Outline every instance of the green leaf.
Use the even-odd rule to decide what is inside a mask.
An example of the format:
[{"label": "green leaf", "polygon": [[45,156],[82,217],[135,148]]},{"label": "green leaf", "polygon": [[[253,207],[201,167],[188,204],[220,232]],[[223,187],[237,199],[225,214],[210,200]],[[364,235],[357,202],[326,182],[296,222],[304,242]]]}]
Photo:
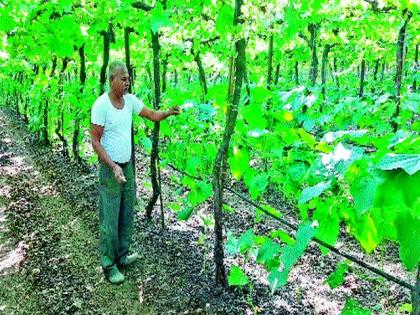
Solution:
[{"label": "green leaf", "polygon": [[388,212],[397,213],[408,209],[412,216],[416,218],[420,218],[420,195],[418,192],[418,187],[420,187],[420,172],[410,176],[405,171],[399,170],[398,171],[386,172],[385,180],[383,184],[378,187],[375,199],[374,206]]},{"label": "green leaf", "polygon": [[248,124],[249,130],[251,131],[256,130],[256,131],[260,130],[260,133],[265,133],[268,131],[264,131],[268,124],[266,119],[264,117],[266,111],[263,107],[263,103],[251,103],[250,105],[246,106],[240,108],[240,112],[243,117]]},{"label": "green leaf", "polygon": [[254,234],[252,229],[248,229],[246,232],[241,235],[238,241],[238,245],[240,250],[240,253],[243,253],[250,249],[254,243]]},{"label": "green leaf", "polygon": [[228,231],[227,234],[226,250],[230,255],[234,255],[238,253],[239,251],[238,239],[235,237],[231,231]]},{"label": "green leaf", "polygon": [[346,303],[343,310],[342,311],[341,315],[370,315],[371,313],[370,311],[366,309],[359,306],[358,302],[352,299],[348,298],[346,301]]},{"label": "green leaf", "polygon": [[365,214],[356,224],[354,234],[356,238],[360,243],[363,248],[367,253],[371,253],[375,249],[379,243],[381,239],[378,233],[377,226],[372,218],[369,214]]},{"label": "green leaf", "polygon": [[349,265],[345,262],[340,262],[337,266],[335,271],[329,275],[326,281],[330,287],[330,288],[334,289],[340,286],[344,283],[344,277],[349,267]]},{"label": "green leaf", "polygon": [[273,270],[270,274],[268,278],[269,284],[270,282],[270,287],[273,292],[280,287],[285,285],[287,282],[288,275],[292,267],[298,260],[303,254],[310,241],[315,234],[315,230],[308,222],[299,226],[296,236],[296,243],[292,245],[286,245],[283,250],[281,256],[281,261],[283,265],[283,270]]},{"label": "green leaf", "polygon": [[4,12],[0,12],[0,31],[7,32],[12,30],[16,25],[16,23],[12,16],[11,16],[9,11],[2,7],[2,11]]},{"label": "green leaf", "polygon": [[330,181],[326,181],[328,182],[321,182],[314,186],[308,187],[303,190],[299,199],[299,204],[302,204],[322,194],[326,189],[330,188],[332,182]]},{"label": "green leaf", "polygon": [[420,218],[416,218],[412,217],[409,213],[404,214],[406,215],[401,215],[397,220],[396,224],[397,228],[398,239],[400,244],[400,257],[404,264],[406,268],[410,271],[414,270],[418,266],[420,262]]},{"label": "green leaf", "polygon": [[260,249],[259,249],[257,257],[257,263],[261,264],[265,264],[273,259],[279,254],[281,250],[281,246],[269,238]]},{"label": "green leaf", "polygon": [[304,130],[305,129],[300,128],[298,131],[299,134],[303,143],[307,144],[312,149],[317,142],[314,136]]},{"label": "green leaf", "polygon": [[222,208],[224,212],[232,214],[233,213],[236,211],[235,208],[234,208],[227,204],[223,204],[223,208]]},{"label": "green leaf", "polygon": [[141,143],[144,148],[149,152],[151,151],[152,147],[152,142],[149,137],[144,137],[141,139]]},{"label": "green leaf", "polygon": [[51,52],[61,58],[67,57],[71,57],[73,54],[74,50],[73,43],[71,40],[63,39],[62,37],[58,37],[56,33],[55,35],[53,35],[49,36],[48,41],[48,46]]},{"label": "green leaf", "polygon": [[375,195],[377,190],[378,186],[382,184],[384,180],[378,173],[371,173],[364,176],[357,176],[351,185],[350,191],[354,199],[355,206],[358,216],[362,215],[364,213],[372,208],[374,204]]},{"label": "green leaf", "polygon": [[211,196],[212,192],[212,187],[209,183],[201,181],[196,181],[194,185],[194,189],[188,194],[187,199],[191,204],[192,206],[196,206],[201,203],[205,201]]},{"label": "green leaf", "polygon": [[253,103],[257,104],[261,104],[265,102],[267,98],[271,95],[271,93],[266,87],[262,86],[252,86],[252,88],[250,90],[252,102]]},{"label": "green leaf", "polygon": [[311,14],[316,14],[316,12],[322,8],[322,4],[324,3],[324,0],[313,0],[310,5],[313,10],[313,13]]},{"label": "green leaf", "polygon": [[58,5],[61,12],[71,12],[72,8],[73,2],[72,0],[59,0]]},{"label": "green leaf", "polygon": [[299,29],[299,27],[301,20],[298,15],[297,11],[294,9],[293,2],[292,0],[286,8],[285,13],[285,20],[287,24],[286,32],[288,40],[295,36]]},{"label": "green leaf", "polygon": [[268,277],[268,280],[271,291],[273,293],[278,289],[286,285],[287,281],[288,273],[284,271],[280,271],[276,269],[275,269],[271,271]]},{"label": "green leaf", "polygon": [[179,220],[188,220],[192,213],[194,209],[193,207],[187,207],[185,208],[179,212],[178,212],[177,216]]},{"label": "green leaf", "polygon": [[251,198],[256,199],[260,194],[264,193],[268,184],[268,181],[269,175],[264,173],[261,173],[251,179],[249,190],[251,197]]},{"label": "green leaf", "polygon": [[228,5],[224,4],[223,4],[220,10],[216,20],[216,29],[220,34],[224,38],[228,32],[229,33],[233,28],[234,11],[232,7]]},{"label": "green leaf", "polygon": [[250,160],[249,153],[247,148],[244,148],[234,147],[233,152],[233,156],[228,159],[228,162],[230,166],[233,177],[234,177],[238,180],[240,180],[244,173],[245,173],[250,169],[249,164]]},{"label": "green leaf", "polygon": [[404,169],[409,175],[415,174],[420,168],[420,154],[396,154],[390,153],[383,157],[377,165],[378,168],[382,170],[391,170],[395,169],[400,168]]},{"label": "green leaf", "polygon": [[280,230],[275,230],[270,233],[270,236],[273,238],[277,238],[279,239],[286,244],[290,245],[294,245],[296,242],[288,233],[283,230],[279,229]]},{"label": "green leaf", "polygon": [[164,10],[162,5],[159,4],[159,1],[158,3],[155,7],[151,12],[150,22],[150,26],[153,32],[153,33],[157,33],[161,27],[169,26],[173,25],[172,24],[169,18],[169,12],[168,12]]},{"label": "green leaf", "polygon": [[297,182],[300,183],[303,179],[307,173],[308,169],[306,163],[302,162],[296,162],[298,163],[294,163],[288,168],[287,172],[292,180]]},{"label": "green leaf", "polygon": [[241,268],[235,265],[230,269],[230,271],[228,277],[228,281],[229,285],[234,286],[243,286],[249,283],[249,280],[245,273],[241,270]]},{"label": "green leaf", "polygon": [[[316,237],[330,245],[334,245],[337,239],[339,234],[340,224],[340,218],[336,210],[336,206],[335,204],[336,200],[332,198],[325,201],[326,202],[318,203],[316,211],[314,212],[313,219],[318,221],[319,226],[316,231]],[[322,254],[326,254],[329,250],[323,246],[320,246]]]},{"label": "green leaf", "polygon": [[407,314],[407,313],[411,314],[412,310],[413,309],[411,304],[406,303],[402,305],[398,308],[398,311],[403,314]]},{"label": "green leaf", "polygon": [[308,222],[299,226],[296,236],[296,243],[293,245],[287,245],[284,249],[282,255],[282,261],[286,269],[290,269],[293,265],[301,256],[312,238],[315,234],[315,230]]},{"label": "green leaf", "polygon": [[186,172],[191,175],[196,176],[198,172],[198,166],[200,165],[201,159],[197,156],[193,156],[188,159],[186,163]]}]

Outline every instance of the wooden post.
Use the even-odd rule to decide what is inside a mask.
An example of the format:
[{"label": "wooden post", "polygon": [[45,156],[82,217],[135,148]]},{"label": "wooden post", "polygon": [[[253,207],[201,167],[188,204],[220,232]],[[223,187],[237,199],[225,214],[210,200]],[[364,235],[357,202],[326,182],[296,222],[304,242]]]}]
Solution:
[{"label": "wooden post", "polygon": [[[227,284],[226,274],[223,261],[224,257],[223,240],[223,213],[222,209],[223,205],[223,169],[231,138],[235,127],[240,99],[241,93],[241,89],[244,77],[245,67],[245,39],[241,38],[235,44],[236,48],[235,69],[235,79],[233,83],[233,91],[232,102],[229,101],[225,129],[222,142],[218,150],[213,171],[213,189],[214,193],[213,206],[215,225],[214,229],[215,233],[214,257],[215,265],[215,275],[216,283],[224,288]],[[241,10],[242,0],[236,0],[235,5],[234,24],[236,25],[243,22],[240,15]]]}]

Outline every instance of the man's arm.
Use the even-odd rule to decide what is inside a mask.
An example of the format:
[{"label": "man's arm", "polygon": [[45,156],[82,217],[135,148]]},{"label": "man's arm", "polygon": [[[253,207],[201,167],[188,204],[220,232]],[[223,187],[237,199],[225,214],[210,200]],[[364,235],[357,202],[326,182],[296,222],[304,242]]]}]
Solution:
[{"label": "man's arm", "polygon": [[103,126],[97,125],[92,123],[91,126],[91,130],[92,146],[94,150],[98,155],[100,160],[107,164],[113,171],[119,183],[127,182],[126,181],[122,171],[121,167],[112,161],[104,149],[100,142],[101,139],[103,134],[104,128]]},{"label": "man's arm", "polygon": [[155,122],[159,122],[163,120],[172,115],[178,115],[180,112],[179,107],[176,106],[166,111],[156,111],[152,110],[145,106],[144,106],[139,115],[150,120]]}]

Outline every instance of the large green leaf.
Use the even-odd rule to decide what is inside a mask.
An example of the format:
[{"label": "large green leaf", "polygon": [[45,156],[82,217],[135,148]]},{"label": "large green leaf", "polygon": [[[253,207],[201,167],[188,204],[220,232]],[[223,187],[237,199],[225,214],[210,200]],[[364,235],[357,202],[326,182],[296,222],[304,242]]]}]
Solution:
[{"label": "large green leaf", "polygon": [[300,196],[299,200],[299,204],[302,204],[320,195],[331,186],[332,181],[329,181],[325,182],[321,182],[314,186],[308,187],[303,190]]},{"label": "large green leaf", "polygon": [[248,106],[240,108],[240,112],[243,117],[248,124],[249,130],[257,129],[262,130],[264,130],[267,126],[267,121],[264,117],[265,113],[265,110],[262,103],[252,103]]},{"label": "large green leaf", "polygon": [[354,199],[355,206],[358,216],[362,215],[364,213],[372,208],[374,203],[375,196],[378,186],[382,184],[384,180],[379,173],[372,173],[370,174],[365,174],[365,176],[361,176],[357,177],[351,184],[350,191]]},{"label": "large green leaf", "polygon": [[420,187],[420,172],[410,176],[405,171],[399,170],[387,172],[384,183],[378,187],[375,199],[374,206],[388,212],[392,212],[396,213],[402,211],[409,210],[409,211],[413,217],[420,219],[420,195],[418,192],[418,187]]},{"label": "large green leaf", "polygon": [[407,213],[398,218],[396,223],[397,229],[398,238],[400,246],[400,257],[404,264],[408,270],[414,270],[419,265],[420,261],[420,218],[415,218]]},{"label": "large green leaf", "polygon": [[49,36],[48,41],[48,47],[50,50],[52,54],[56,54],[58,57],[62,58],[66,57],[70,57],[72,56],[74,51],[73,42],[70,40],[61,37],[62,36],[64,36],[64,34],[60,34],[60,37],[58,37],[54,35]]},{"label": "large green leaf", "polygon": [[282,270],[273,270],[269,275],[268,279],[272,292],[283,286],[287,283],[288,275],[292,267],[298,260],[303,254],[308,245],[315,234],[315,230],[308,221],[307,222],[299,226],[296,236],[296,243],[292,245],[286,245],[282,251],[281,257],[281,261],[283,266]]},{"label": "large green leaf", "polygon": [[268,280],[271,291],[273,293],[278,289],[285,285],[286,285],[287,281],[288,274],[289,273],[284,270],[282,271],[275,269],[271,271],[268,277]]},{"label": "large green leaf", "polygon": [[[336,209],[335,203],[336,203],[335,199],[328,199],[327,201],[322,203],[318,203],[317,208],[314,213],[313,219],[318,221],[318,227],[316,231],[316,237],[330,245],[334,245],[337,239],[339,234],[340,224],[340,218]],[[326,254],[328,251],[328,249],[322,246],[320,246],[322,254]]]},{"label": "large green leaf", "polygon": [[288,39],[293,38],[296,33],[298,32],[301,20],[298,15],[298,14],[293,5],[295,1],[290,1],[290,2],[285,11],[285,20],[287,24],[286,30]]},{"label": "large green leaf", "polygon": [[353,233],[363,248],[367,253],[371,253],[378,245],[381,240],[381,238],[378,232],[377,225],[369,214],[364,214],[355,224]]},{"label": "large green leaf", "polygon": [[212,194],[212,185],[209,183],[202,181],[196,181],[195,188],[188,194],[187,198],[190,203],[194,206],[196,206],[201,203],[208,199]]},{"label": "large green leaf", "polygon": [[409,175],[415,174],[420,168],[420,154],[394,154],[390,153],[381,159],[377,165],[378,168],[384,170],[391,170],[395,169],[400,168],[404,169]]},{"label": "large green leaf", "polygon": [[268,239],[260,249],[259,249],[257,257],[257,263],[261,264],[265,264],[273,259],[279,254],[281,250],[281,246],[277,243],[270,239]]}]

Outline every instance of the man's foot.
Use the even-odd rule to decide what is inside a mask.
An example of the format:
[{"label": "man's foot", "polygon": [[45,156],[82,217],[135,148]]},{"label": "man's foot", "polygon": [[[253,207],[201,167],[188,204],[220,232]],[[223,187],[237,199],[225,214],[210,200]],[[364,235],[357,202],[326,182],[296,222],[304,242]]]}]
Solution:
[{"label": "man's foot", "polygon": [[109,281],[114,284],[122,283],[124,280],[124,275],[120,272],[116,266],[115,266],[106,272],[106,276]]},{"label": "man's foot", "polygon": [[122,259],[119,265],[119,266],[124,267],[125,267],[132,263],[136,260],[137,260],[138,256],[139,256],[138,253],[134,253],[130,255],[129,255]]}]

